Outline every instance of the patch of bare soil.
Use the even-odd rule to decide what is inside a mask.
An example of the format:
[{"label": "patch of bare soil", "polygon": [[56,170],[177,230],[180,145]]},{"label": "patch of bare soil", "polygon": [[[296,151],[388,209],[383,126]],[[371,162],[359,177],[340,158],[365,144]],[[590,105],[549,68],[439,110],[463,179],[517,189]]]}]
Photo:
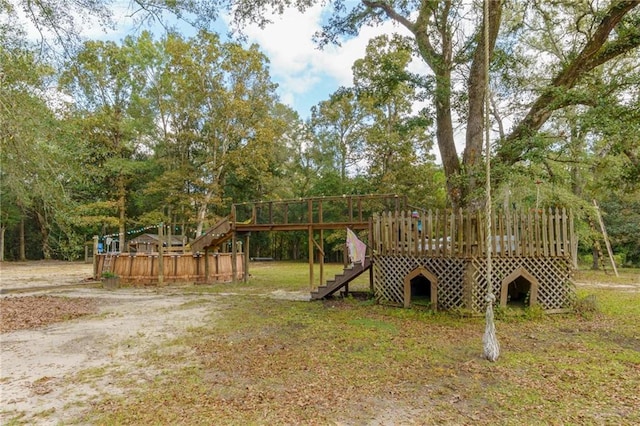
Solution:
[{"label": "patch of bare soil", "polygon": [[578,281],[575,283],[577,287],[590,288],[599,288],[614,289],[622,291],[636,292],[640,292],[640,276],[638,283],[619,283],[607,281]]},{"label": "patch of bare soil", "polygon": [[[2,288],[23,288],[20,294],[3,295],[0,299],[2,314],[0,385],[2,404],[0,411],[0,425],[13,421],[26,424],[49,425],[69,423],[87,408],[88,404],[109,394],[118,394],[123,391],[113,385],[111,378],[124,375],[134,381],[151,381],[156,373],[143,365],[143,355],[155,350],[158,356],[171,356],[171,346],[165,343],[185,333],[190,327],[204,324],[219,307],[219,296],[198,294],[186,295],[172,288],[154,289],[122,288],[112,292],[95,286],[91,288],[53,289],[61,283],[76,283],[86,275],[85,264],[63,263],[39,265],[36,261],[32,268],[29,264],[2,264]],[[40,288],[36,293],[28,293],[29,285]],[[42,286],[53,287],[42,296]]]},{"label": "patch of bare soil", "polygon": [[92,282],[93,265],[82,262],[46,261],[29,261],[27,262],[0,262],[0,289],[5,291],[9,289],[21,289],[54,287],[64,285],[77,285]]}]

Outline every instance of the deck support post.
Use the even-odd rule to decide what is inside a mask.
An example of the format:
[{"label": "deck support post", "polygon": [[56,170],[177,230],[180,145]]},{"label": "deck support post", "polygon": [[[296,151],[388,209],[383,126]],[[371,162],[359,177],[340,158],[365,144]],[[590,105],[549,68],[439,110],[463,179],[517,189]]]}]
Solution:
[{"label": "deck support post", "polygon": [[320,238],[319,247],[320,260],[319,264],[320,268],[319,275],[320,273],[319,281],[319,285],[323,285],[325,281],[324,276],[324,238],[323,229],[318,232],[320,233],[319,238]]},{"label": "deck support post", "polygon": [[232,283],[236,283],[238,278],[237,263],[237,236],[235,231],[233,231],[232,238],[231,256],[232,268]]},{"label": "deck support post", "polygon": [[97,235],[93,237],[93,278],[94,280],[98,280],[98,244],[99,238]]},{"label": "deck support post", "polygon": [[210,271],[209,258],[209,247],[205,247],[204,252],[204,275],[205,277],[204,282],[205,284],[209,284]]},{"label": "deck support post", "polygon": [[164,234],[164,223],[160,223],[158,228],[159,238],[158,237],[159,242],[158,249],[158,286],[161,287],[164,285]]},{"label": "deck support post", "polygon": [[308,230],[308,250],[309,272],[309,284],[310,290],[313,290],[314,286],[314,248],[313,229],[312,225],[309,225]]},{"label": "deck support post", "polygon": [[248,282],[249,272],[249,260],[250,238],[250,232],[249,232],[245,234],[244,255],[243,263],[244,265],[244,269],[243,282],[247,283]]}]

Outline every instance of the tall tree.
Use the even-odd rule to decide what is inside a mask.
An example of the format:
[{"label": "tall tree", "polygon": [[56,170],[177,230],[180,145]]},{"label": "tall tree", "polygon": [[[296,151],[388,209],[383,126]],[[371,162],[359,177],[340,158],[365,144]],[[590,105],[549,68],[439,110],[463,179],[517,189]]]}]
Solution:
[{"label": "tall tree", "polygon": [[362,129],[364,122],[364,114],[358,101],[355,90],[340,88],[326,100],[313,107],[311,113],[311,125],[319,142],[310,148],[316,152],[315,156],[320,164],[322,174],[327,174],[337,170],[342,189],[337,188],[338,193],[344,193],[350,170],[352,174],[366,156],[364,150],[364,135]]},{"label": "tall tree", "polygon": [[2,199],[1,232],[12,226],[18,226],[20,248],[18,258],[23,259],[26,253],[25,244],[24,222],[28,220],[36,221],[40,232],[41,250],[39,255],[49,259],[53,253],[51,233],[53,229],[65,229],[65,217],[68,212],[69,198],[65,184],[72,170],[69,166],[69,151],[61,144],[60,137],[63,125],[47,101],[49,79],[53,73],[53,68],[43,61],[35,48],[26,44],[19,33],[8,31],[0,33],[0,149],[0,195]]},{"label": "tall tree", "polygon": [[[322,43],[339,42],[342,37],[357,34],[361,27],[390,20],[404,27],[411,35],[414,51],[428,66],[432,74],[423,79],[435,109],[436,137],[447,179],[448,196],[453,206],[458,206],[473,201],[481,170],[483,102],[487,77],[483,65],[485,60],[482,4],[453,0],[436,1],[422,0],[417,2],[362,0],[354,4],[341,1],[332,2],[333,12],[318,39]],[[503,31],[505,43],[513,39],[519,45],[531,35],[522,29],[534,22],[543,22],[546,29],[548,38],[563,54],[563,60],[551,59],[543,68],[547,75],[531,91],[524,111],[513,118],[513,126],[498,145],[499,160],[508,165],[524,160],[536,141],[534,137],[555,111],[579,102],[575,97],[567,96],[576,85],[605,63],[636,49],[640,43],[640,3],[634,0],[617,0],[598,4],[581,2],[539,2],[517,1],[509,3],[509,20],[504,26],[514,31]],[[255,2],[241,1],[234,5],[234,15],[238,23],[255,22],[265,24],[264,10],[268,6],[281,10],[290,3],[280,0],[267,0],[255,8]],[[489,1],[489,54],[493,56],[506,5],[505,1]],[[465,127],[465,147],[461,157],[456,150],[454,129],[459,125]],[[312,0],[295,3],[301,11],[318,2]],[[561,31],[558,22],[565,23]],[[515,98],[523,93],[513,92]],[[456,102],[458,95],[464,102]],[[517,26],[512,19],[522,23]],[[541,56],[543,52],[532,53]]]},{"label": "tall tree", "polygon": [[[245,49],[236,43],[223,43],[217,35],[202,31],[196,37],[186,40],[175,34],[169,34],[162,43],[163,54],[166,58],[154,89],[158,94],[153,100],[163,122],[162,154],[166,173],[161,178],[165,183],[175,179],[182,191],[188,193],[190,206],[194,206],[196,235],[200,235],[210,213],[222,214],[226,208],[225,187],[231,175],[236,185],[242,182],[246,185],[268,174],[274,163],[275,143],[285,130],[284,122],[274,113],[276,106],[275,86],[271,81],[266,65],[266,58],[255,46]],[[181,190],[173,185],[174,194]]]},{"label": "tall tree", "polygon": [[106,201],[112,204],[117,211],[117,219],[120,249],[124,250],[127,219],[127,205],[130,184],[140,175],[140,160],[143,156],[145,140],[144,135],[148,134],[152,122],[143,95],[147,83],[144,74],[137,72],[138,68],[145,66],[144,46],[150,35],[145,34],[138,40],[128,37],[121,47],[113,42],[90,41],[85,43],[83,48],[68,64],[60,80],[62,86],[75,99],[79,126],[82,130],[83,138],[91,149],[84,166],[96,178],[101,180],[100,189],[102,193],[97,201],[101,203]]},{"label": "tall tree", "polygon": [[429,128],[432,123],[422,112],[413,110],[418,88],[406,77],[408,73],[407,68],[411,59],[411,51],[405,38],[381,36],[370,41],[364,58],[357,60],[353,66],[354,86],[363,115],[363,136],[368,166],[368,177],[380,191],[400,193],[415,196],[417,191],[424,190],[428,182],[419,180],[425,177],[423,173],[417,173],[421,169],[436,168],[430,153],[432,146],[432,137]]}]

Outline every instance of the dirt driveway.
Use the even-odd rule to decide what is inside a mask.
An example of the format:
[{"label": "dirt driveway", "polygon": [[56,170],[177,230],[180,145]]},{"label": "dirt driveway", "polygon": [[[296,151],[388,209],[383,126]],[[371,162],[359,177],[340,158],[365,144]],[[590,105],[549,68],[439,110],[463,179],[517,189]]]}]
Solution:
[{"label": "dirt driveway", "polygon": [[[1,289],[20,289],[20,292],[3,293],[2,298],[26,297],[44,294],[81,300],[88,298],[96,309],[94,314],[33,329],[24,329],[0,334],[1,344],[0,389],[2,404],[0,411],[0,425],[14,420],[28,424],[51,425],[69,422],[85,409],[90,402],[106,394],[121,392],[107,378],[125,374],[135,381],[153,380],[154,372],[144,368],[141,355],[155,348],[160,356],[171,356],[163,342],[178,336],[190,327],[202,324],[219,309],[221,296],[196,294],[185,294],[184,288],[145,289],[123,288],[113,292],[91,282],[91,265],[80,263],[46,262],[23,263],[4,263],[0,265]],[[60,286],[79,285],[71,288]]]}]

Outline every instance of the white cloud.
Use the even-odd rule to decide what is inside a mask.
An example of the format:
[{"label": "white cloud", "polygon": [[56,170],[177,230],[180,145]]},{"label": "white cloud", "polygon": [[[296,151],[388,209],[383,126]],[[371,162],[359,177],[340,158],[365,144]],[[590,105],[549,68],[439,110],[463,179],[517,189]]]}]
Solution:
[{"label": "white cloud", "polygon": [[[315,6],[302,13],[292,8],[279,15],[273,15],[269,18],[274,22],[262,29],[254,25],[243,29],[250,42],[256,42],[270,59],[272,76],[280,85],[279,92],[282,100],[293,99],[291,106],[296,107],[296,100],[315,98],[315,103],[328,98],[331,92],[342,86],[352,86],[352,66],[355,60],[363,57],[369,40],[379,35],[397,32],[406,34],[407,30],[388,22],[378,27],[363,27],[358,36],[344,41],[341,46],[329,45],[320,51],[312,39],[314,34],[320,30],[325,9],[321,6]],[[334,88],[326,93],[329,81]],[[303,115],[308,111],[298,111]]]}]

